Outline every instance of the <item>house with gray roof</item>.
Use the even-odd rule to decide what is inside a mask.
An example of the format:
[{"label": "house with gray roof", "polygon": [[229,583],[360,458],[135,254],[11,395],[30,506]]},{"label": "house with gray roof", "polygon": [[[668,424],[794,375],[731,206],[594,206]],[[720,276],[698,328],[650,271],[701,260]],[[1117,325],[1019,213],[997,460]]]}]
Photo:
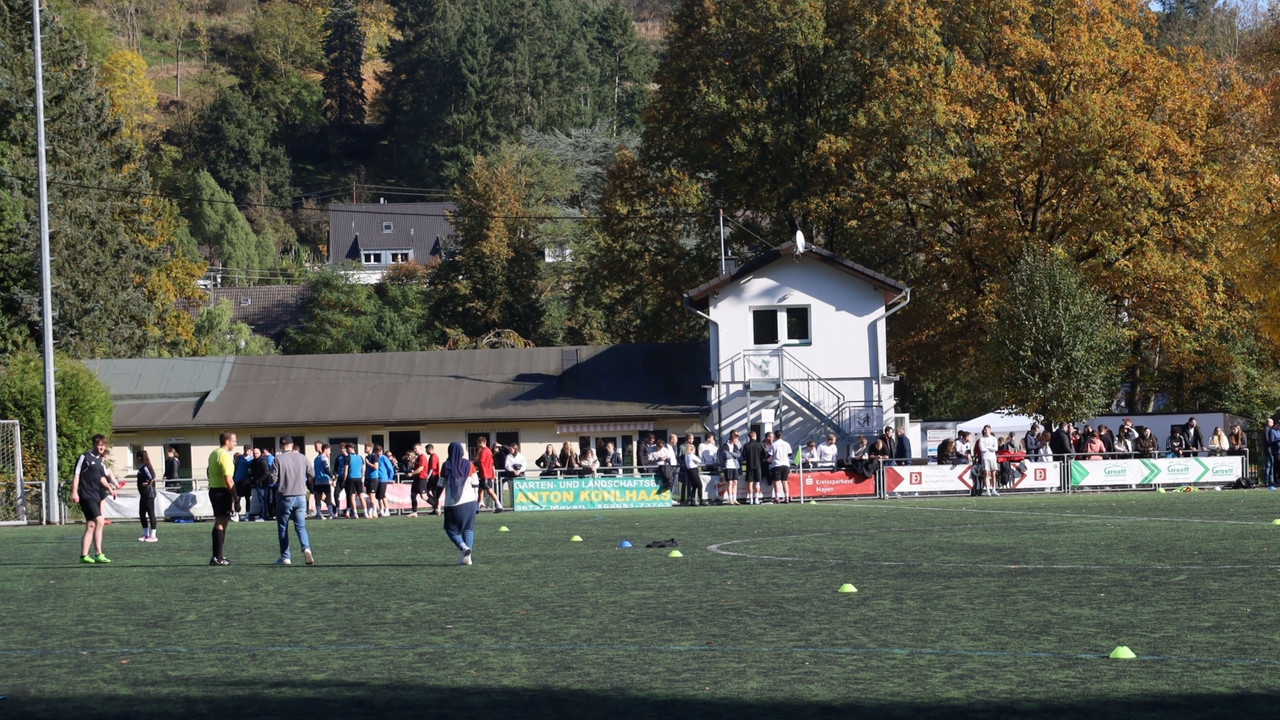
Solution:
[{"label": "house with gray roof", "polygon": [[311,295],[307,285],[260,285],[245,287],[217,287],[208,289],[209,304],[215,304],[221,300],[226,300],[232,304],[232,321],[246,324],[258,335],[266,337],[277,343],[282,341],[290,326],[300,321],[306,302]]},{"label": "house with gray roof", "polygon": [[115,402],[112,451],[117,468],[132,469],[134,451],[146,448],[155,459],[174,446],[191,477],[202,478],[221,430],[235,430],[243,444],[275,450],[276,437],[288,433],[310,453],[310,442],[381,444],[399,456],[415,443],[433,443],[440,449],[457,440],[472,446],[478,435],[504,445],[521,443],[532,461],[548,443],[559,449],[564,442],[591,449],[612,441],[631,460],[640,437],[650,432],[701,432],[708,377],[705,367],[683,361],[708,354],[706,343],[687,343],[413,352],[375,354],[89,360],[87,364],[108,387]]},{"label": "house with gray roof", "polygon": [[449,218],[449,213],[456,210],[456,204],[451,202],[381,203],[337,203],[329,205],[329,257],[332,268],[357,266],[355,277],[366,282],[377,282],[388,268],[395,263],[414,261],[425,265],[440,259],[441,254],[456,241],[456,232]]}]

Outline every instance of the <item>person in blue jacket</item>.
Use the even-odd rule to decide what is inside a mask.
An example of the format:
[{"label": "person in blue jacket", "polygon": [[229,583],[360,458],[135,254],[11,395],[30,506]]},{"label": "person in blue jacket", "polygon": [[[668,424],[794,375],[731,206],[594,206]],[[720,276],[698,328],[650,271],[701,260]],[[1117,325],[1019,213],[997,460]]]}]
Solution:
[{"label": "person in blue jacket", "polygon": [[391,454],[385,452],[381,446],[375,446],[375,452],[379,457],[380,472],[379,483],[376,489],[376,513],[382,517],[390,517],[391,513],[387,499],[388,485],[395,480],[397,475],[397,469]]},{"label": "person in blue jacket", "polygon": [[364,487],[365,467],[364,458],[359,455],[354,444],[349,443],[344,445],[344,452],[347,458],[344,478],[345,488],[348,496],[347,503],[347,518],[355,519],[360,511]]}]

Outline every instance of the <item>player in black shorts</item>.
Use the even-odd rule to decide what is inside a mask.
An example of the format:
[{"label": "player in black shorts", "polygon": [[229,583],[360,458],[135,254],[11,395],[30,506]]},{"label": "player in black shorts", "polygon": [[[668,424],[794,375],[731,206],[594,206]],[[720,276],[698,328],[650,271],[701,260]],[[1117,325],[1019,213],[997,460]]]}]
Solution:
[{"label": "player in black shorts", "polygon": [[[103,460],[106,448],[105,437],[100,434],[93,437],[94,449],[79,456],[76,463],[71,491],[71,501],[79,504],[86,521],[86,527],[82,542],[81,564],[103,564],[112,562],[103,554],[103,535],[104,521],[101,510],[101,501],[108,493],[114,500],[117,496],[114,476]],[[96,545],[97,555],[90,555],[91,545]]]}]

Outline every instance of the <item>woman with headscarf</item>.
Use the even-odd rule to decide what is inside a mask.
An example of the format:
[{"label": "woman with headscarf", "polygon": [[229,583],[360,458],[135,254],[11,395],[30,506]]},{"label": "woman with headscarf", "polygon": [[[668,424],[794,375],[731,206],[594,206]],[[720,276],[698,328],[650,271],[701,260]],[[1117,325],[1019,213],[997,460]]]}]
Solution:
[{"label": "woman with headscarf", "polygon": [[458,565],[471,565],[474,539],[474,527],[479,499],[478,489],[479,483],[471,461],[467,459],[461,442],[452,442],[448,448],[447,458],[441,470],[444,499],[444,529],[449,538],[462,552]]}]

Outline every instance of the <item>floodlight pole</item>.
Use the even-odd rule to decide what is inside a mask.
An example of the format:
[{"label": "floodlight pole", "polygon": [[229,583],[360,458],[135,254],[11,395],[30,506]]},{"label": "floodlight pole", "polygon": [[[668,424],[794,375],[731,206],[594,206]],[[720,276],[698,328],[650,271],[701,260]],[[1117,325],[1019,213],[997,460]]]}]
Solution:
[{"label": "floodlight pole", "polygon": [[44,523],[61,523],[58,490],[58,463],[55,385],[55,361],[53,347],[51,292],[51,270],[48,207],[41,38],[40,0],[33,0],[33,40],[39,207],[40,251],[44,368],[46,454],[47,458]]}]

